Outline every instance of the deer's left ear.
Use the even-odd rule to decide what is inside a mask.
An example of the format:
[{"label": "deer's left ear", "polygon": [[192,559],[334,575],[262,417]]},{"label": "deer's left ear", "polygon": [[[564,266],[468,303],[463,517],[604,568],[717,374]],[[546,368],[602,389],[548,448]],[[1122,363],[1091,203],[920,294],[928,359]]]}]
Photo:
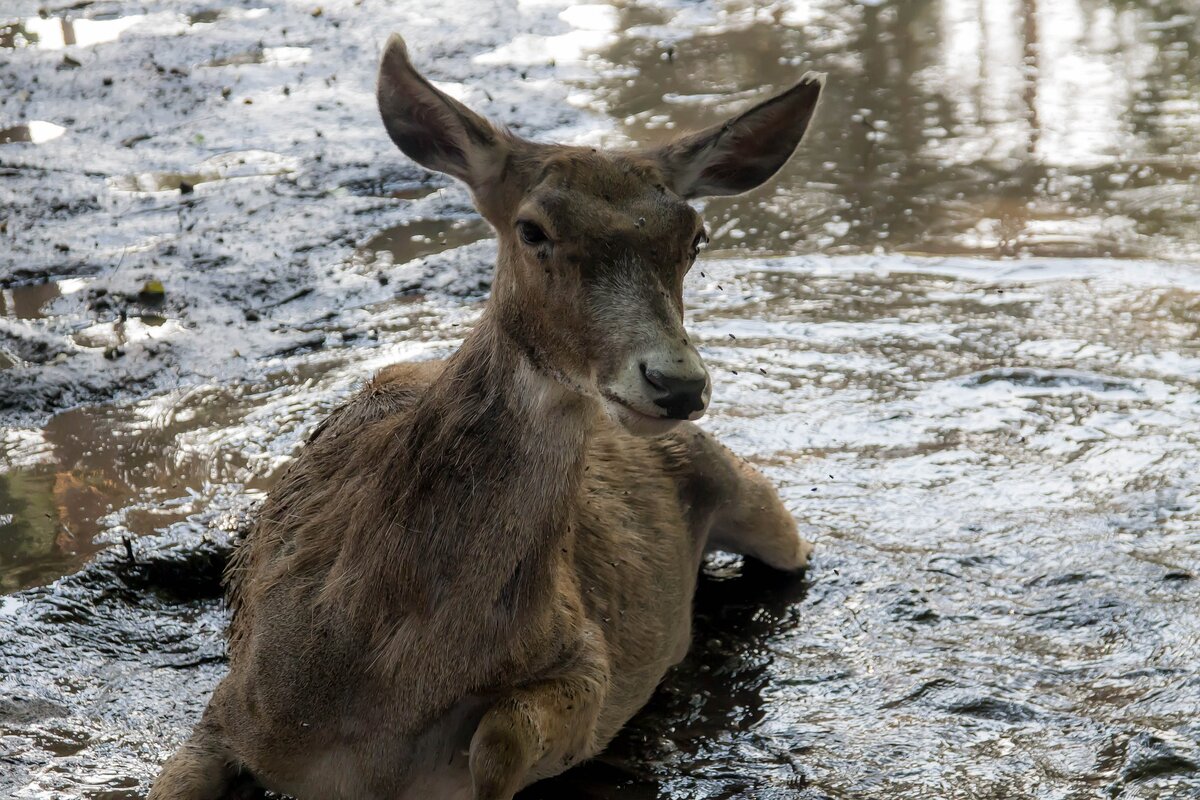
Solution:
[{"label": "deer's left ear", "polygon": [[396,145],[407,155],[422,166],[451,175],[475,189],[492,179],[504,162],[506,138],[485,119],[435,87],[412,66],[404,40],[398,34],[392,34],[385,47],[379,68],[377,98],[385,128]]},{"label": "deer's left ear", "polygon": [[708,129],[682,137],[648,154],[659,162],[674,192],[684,198],[740,194],[764,183],[786,163],[800,142],[817,107],[825,75],[808,72],[795,86],[739,115]]}]

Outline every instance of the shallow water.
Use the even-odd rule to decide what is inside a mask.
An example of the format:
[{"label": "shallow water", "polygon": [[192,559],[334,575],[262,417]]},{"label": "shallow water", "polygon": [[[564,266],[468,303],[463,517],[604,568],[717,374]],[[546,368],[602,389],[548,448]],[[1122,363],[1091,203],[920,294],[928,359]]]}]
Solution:
[{"label": "shallow water", "polygon": [[[780,584],[759,610],[751,587],[709,586],[708,627],[681,680],[636,728],[663,753],[650,766],[633,750],[639,779],[674,797],[782,796],[860,797],[1088,797],[1110,790],[1123,797],[1188,797],[1200,790],[1194,766],[1158,773],[1138,763],[1138,743],[1153,737],[1193,766],[1198,752],[1196,655],[1200,642],[1195,568],[1200,558],[1194,473],[1200,428],[1195,345],[1181,347],[1171,328],[1195,299],[1192,276],[1175,276],[1193,289],[1122,282],[1119,265],[1103,264],[1088,280],[1059,278],[1054,264],[1036,263],[998,280],[969,263],[943,270],[891,258],[714,265],[693,326],[722,391],[709,426],[734,448],[765,465],[821,554],[803,585]],[[1123,324],[1100,333],[1112,307],[1131,310]]]},{"label": "shallow water", "polygon": [[[529,35],[484,50],[458,42],[412,41],[444,56],[437,79],[480,83],[468,100],[526,132],[603,130],[581,141],[644,142],[717,119],[812,68],[830,73],[820,118],[803,150],[768,189],[706,204],[712,247],[688,280],[689,323],[716,381],[707,428],[770,474],[818,551],[810,572],[795,579],[721,556],[705,568],[693,652],[603,758],[525,793],[524,798],[1192,798],[1200,796],[1200,500],[1193,477],[1200,466],[1200,83],[1194,3],[948,1],[933,3],[627,3],[549,8]],[[375,126],[367,70],[346,78],[346,53],[370,62],[362,28],[398,12],[386,4],[306,9],[178,6],[163,2],[124,17],[106,3],[89,26],[86,6],[43,20],[24,10],[0,25],[0,57],[82,59],[95,81],[119,49],[165,41],[189,55],[166,95],[199,85],[213,104],[299,102],[260,133],[212,148],[213,128],[186,129],[187,147],[148,136],[113,152],[147,148],[103,167],[67,206],[96,204],[99,226],[71,218],[45,235],[46,258],[0,279],[0,371],[29,370],[27,387],[47,388],[47,420],[14,417],[0,432],[0,770],[0,797],[134,798],[194,720],[223,668],[218,574],[238,525],[316,423],[374,369],[398,360],[444,356],[475,318],[488,232],[457,189],[417,172],[360,169],[361,145],[288,149],[318,110],[335,109],[346,137]],[[0,163],[19,178],[36,151],[58,170],[90,128],[43,111],[28,111],[64,124],[57,139],[6,144]],[[286,253],[322,239],[318,285],[296,283]],[[544,115],[535,103],[559,85],[570,102],[599,121]],[[128,298],[147,277],[163,277],[168,301],[152,309]],[[88,231],[96,247],[65,237],[68,224]],[[6,99],[0,124],[24,123]]]},{"label": "shallow water", "polygon": [[1200,133],[1200,64],[1195,51],[1200,32],[1194,2],[1117,3],[1068,0],[945,0],[925,3],[820,1],[808,3],[681,4],[660,8],[625,3],[611,25],[623,33],[598,53],[609,79],[584,91],[619,122],[618,132],[636,142],[659,140],[677,130],[707,126],[721,113],[739,110],[764,89],[787,89],[806,69],[827,72],[829,89],[822,101],[819,129],[775,183],[752,202],[711,200],[708,215],[716,247],[767,253],[894,251],[936,254],[1195,258],[1200,252],[1200,159],[1195,144]]}]

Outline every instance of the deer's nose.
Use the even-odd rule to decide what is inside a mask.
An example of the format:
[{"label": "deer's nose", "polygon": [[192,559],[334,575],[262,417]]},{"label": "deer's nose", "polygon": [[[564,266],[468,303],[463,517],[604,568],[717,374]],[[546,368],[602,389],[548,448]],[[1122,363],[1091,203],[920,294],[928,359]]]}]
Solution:
[{"label": "deer's nose", "polygon": [[688,420],[693,412],[703,410],[705,406],[703,395],[707,385],[707,377],[702,374],[698,377],[694,375],[673,375],[641,364],[641,369],[644,380],[663,395],[654,399],[654,403],[666,412],[665,416],[673,419]]}]

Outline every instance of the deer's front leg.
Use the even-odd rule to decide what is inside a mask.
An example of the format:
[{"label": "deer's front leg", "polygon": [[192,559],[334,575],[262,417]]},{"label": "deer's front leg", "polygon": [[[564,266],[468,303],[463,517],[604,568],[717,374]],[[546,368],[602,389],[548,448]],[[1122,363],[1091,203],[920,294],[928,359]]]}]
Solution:
[{"label": "deer's front leg", "polygon": [[532,779],[553,775],[594,754],[596,722],[607,692],[608,670],[596,637],[588,636],[581,644],[579,654],[553,676],[515,689],[500,698],[481,720],[472,738],[469,759],[475,800],[508,800]]},{"label": "deer's front leg", "polygon": [[795,520],[780,499],[775,488],[768,479],[747,463],[729,454],[738,481],[732,500],[720,508],[714,516],[710,536],[710,547],[751,556],[776,569],[790,571],[804,569],[807,565],[814,546],[800,535]]},{"label": "deer's front leg", "polygon": [[706,527],[709,549],[720,549],[753,557],[776,569],[788,571],[800,570],[807,566],[813,545],[799,534],[795,520],[780,499],[776,489],[764,475],[704,431],[690,425],[683,428],[677,440],[688,448],[695,482],[690,489],[692,503],[704,507],[712,497],[719,498]]}]

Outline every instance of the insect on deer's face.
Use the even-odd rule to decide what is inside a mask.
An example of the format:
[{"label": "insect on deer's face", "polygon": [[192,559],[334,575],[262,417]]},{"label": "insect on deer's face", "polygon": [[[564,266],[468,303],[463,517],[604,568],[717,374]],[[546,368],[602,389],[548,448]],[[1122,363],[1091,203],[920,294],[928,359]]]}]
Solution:
[{"label": "insect on deer's face", "polygon": [[505,334],[519,346],[535,369],[576,391],[599,398],[610,415],[634,432],[652,434],[703,414],[712,391],[707,371],[683,326],[682,282],[707,238],[701,220],[686,200],[701,196],[738,194],[759,185],[776,173],[798,146],[819,99],[823,77],[809,73],[790,89],[725,122],[650,150],[619,152],[528,142],[501,130],[431,85],[412,67],[402,38],[392,35],[380,64],[378,99],[384,123],[393,141],[418,163],[461,179],[470,187],[478,208],[498,232],[500,252],[491,305]]}]

